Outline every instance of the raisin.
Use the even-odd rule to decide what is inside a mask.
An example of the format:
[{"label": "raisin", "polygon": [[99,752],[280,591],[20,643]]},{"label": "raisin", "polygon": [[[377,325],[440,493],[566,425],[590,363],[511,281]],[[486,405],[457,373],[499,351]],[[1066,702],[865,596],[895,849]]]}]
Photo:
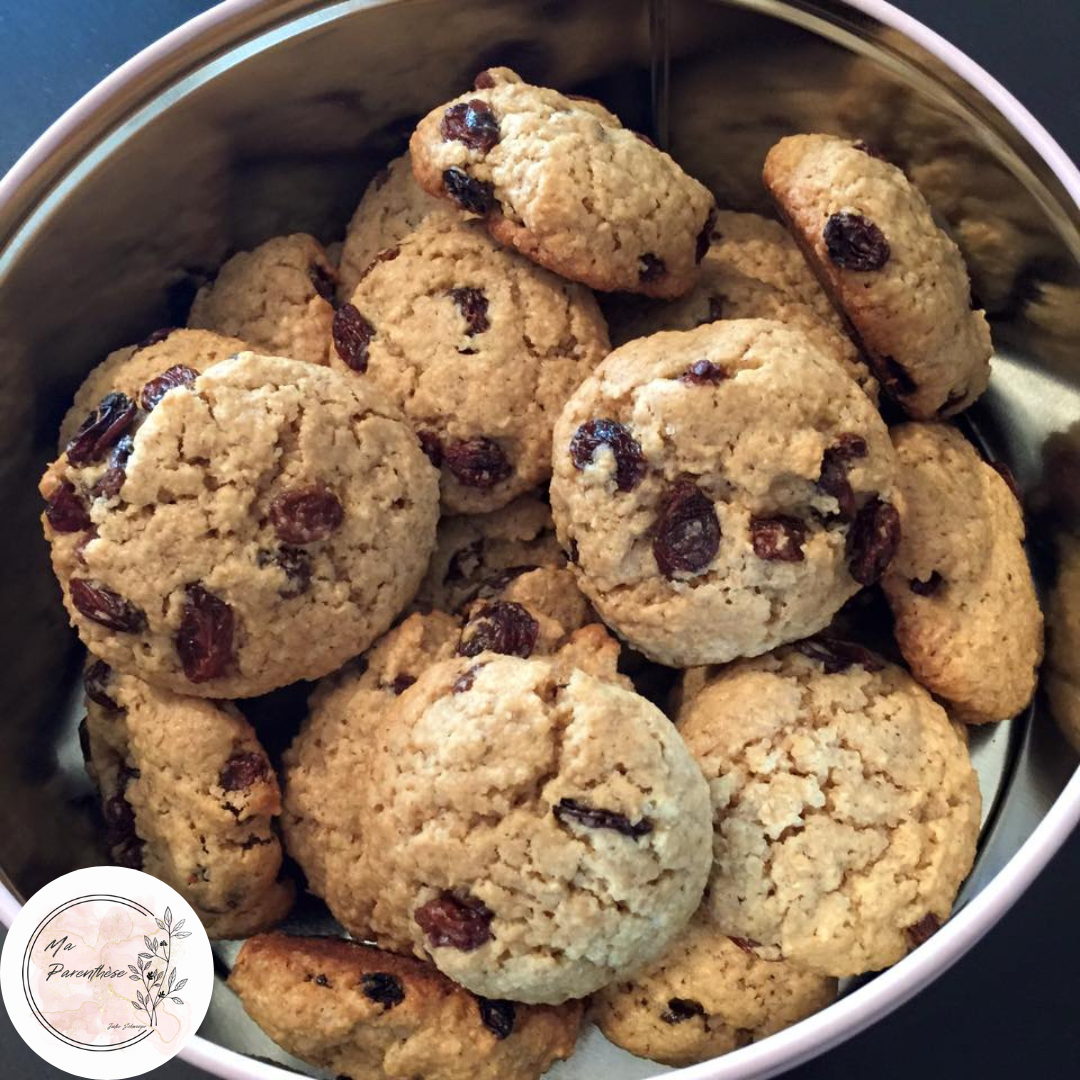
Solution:
[{"label": "raisin", "polygon": [[721,366],[704,359],[695,362],[679,377],[679,381],[691,385],[702,385],[717,384],[728,377],[727,371]]},{"label": "raisin", "polygon": [[695,252],[695,260],[698,264],[703,260],[710,246],[712,231],[715,225],[716,217],[716,209],[714,207],[710,209],[702,229],[699,233],[696,239]]},{"label": "raisin", "polygon": [[106,692],[106,688],[111,680],[112,670],[108,664],[101,660],[97,660],[84,671],[84,688],[87,698],[107,709],[115,711],[120,707]]},{"label": "raisin", "polygon": [[143,842],[134,837],[113,849],[113,862],[119,866],[139,870],[143,869]]},{"label": "raisin", "polygon": [[918,385],[903,366],[892,357],[886,356],[881,359],[879,367],[879,373],[887,391],[893,398],[911,395],[917,391]]},{"label": "raisin", "polygon": [[134,449],[134,441],[130,435],[124,435],[113,449],[109,461],[109,468],[102,474],[88,492],[92,499],[103,498],[107,500],[116,497],[122,488],[126,478],[126,464]]},{"label": "raisin", "polygon": [[916,947],[924,943],[940,929],[942,923],[935,915],[929,913],[914,924],[906,928],[906,932],[912,947]]},{"label": "raisin", "polygon": [[104,816],[107,829],[106,834],[106,840],[110,847],[116,847],[136,837],[135,818],[133,809],[122,793],[117,793],[107,800],[104,806]]},{"label": "raisin", "polygon": [[644,253],[639,260],[639,281],[643,283],[651,283],[662,279],[667,273],[666,265],[663,259],[651,253]]},{"label": "raisin", "polygon": [[460,656],[473,657],[485,651],[528,658],[535,647],[539,633],[539,623],[522,605],[511,601],[495,601],[486,604],[470,617],[463,630],[457,651]]},{"label": "raisin", "polygon": [[478,436],[467,440],[446,444],[443,450],[443,461],[449,471],[461,486],[482,489],[489,489],[511,476],[512,469],[501,446],[493,440],[484,436]]},{"label": "raisin", "polygon": [[441,467],[443,459],[443,448],[441,440],[437,434],[428,430],[422,430],[417,433],[421,448],[433,466],[437,468]]},{"label": "raisin", "polygon": [[878,581],[894,555],[901,538],[901,525],[898,511],[889,503],[876,497],[866,503],[858,513],[848,533],[846,551],[849,572],[860,585],[872,585]]},{"label": "raisin", "polygon": [[94,412],[89,415],[69,442],[66,449],[68,460],[72,465],[83,466],[102,460],[107,452],[130,428],[135,420],[136,410],[135,404],[123,393],[114,392],[105,397]]},{"label": "raisin", "polygon": [[152,332],[148,335],[135,347],[134,352],[153,346],[167,339],[176,328],[174,327],[163,327]]},{"label": "raisin", "polygon": [[202,683],[223,675],[233,660],[234,614],[230,606],[199,583],[187,585],[185,603],[180,625],[175,638],[175,644],[186,677],[193,683]]},{"label": "raisin", "polygon": [[458,694],[466,692],[473,687],[477,673],[485,665],[481,664],[477,664],[470,667],[460,674],[453,684],[451,690],[452,694]]},{"label": "raisin", "polygon": [[668,1000],[668,1010],[662,1013],[660,1019],[667,1024],[679,1024],[698,1016],[704,1017],[706,1015],[704,1007],[698,1002],[690,999],[674,998]]},{"label": "raisin", "polygon": [[281,493],[272,500],[269,510],[269,518],[279,538],[287,544],[304,545],[324,540],[340,528],[344,519],[344,509],[338,497],[323,485],[316,484]]},{"label": "raisin", "polygon": [[53,530],[58,533],[75,533],[91,527],[91,521],[87,507],[70,481],[64,480],[54,491],[47,501],[46,505],[45,516]]},{"label": "raisin", "polygon": [[96,527],[91,527],[76,543],[72,553],[81,566],[87,566],[86,560],[85,550],[88,544],[99,536]]},{"label": "raisin", "polygon": [[721,531],[714,505],[691,480],[680,480],[671,488],[662,502],[655,526],[652,548],[658,567],[663,575],[670,579],[678,572],[697,573],[709,566],[718,551]]},{"label": "raisin", "polygon": [[799,518],[787,515],[777,515],[770,517],[752,517],[750,523],[752,544],[755,555],[764,560],[792,562],[800,562],[804,560],[802,548],[806,534],[806,524]]},{"label": "raisin", "polygon": [[440,129],[444,140],[461,142],[469,148],[486,155],[499,141],[501,136],[498,120],[488,104],[478,98],[456,104],[447,109],[441,121]]},{"label": "raisin", "polygon": [[471,287],[458,287],[449,290],[449,295],[458,307],[467,324],[466,335],[471,337],[484,332],[489,329],[490,324],[487,317],[488,301],[483,290]]},{"label": "raisin", "polygon": [[260,568],[276,564],[286,575],[286,582],[279,590],[279,595],[285,599],[296,598],[309,590],[312,576],[311,557],[309,553],[299,548],[282,545],[275,551],[260,550],[257,555],[257,561]]},{"label": "raisin", "polygon": [[496,84],[494,78],[488,69],[479,72],[475,77],[473,81],[473,88],[477,90],[493,88]]},{"label": "raisin", "polygon": [[648,136],[640,132],[635,131],[631,133],[637,138],[648,146],[655,149],[657,144]]},{"label": "raisin", "polygon": [[492,938],[490,925],[494,914],[478,899],[467,892],[443,890],[438,897],[426,903],[415,911],[414,918],[427,937],[431,947],[450,947],[466,952],[474,951]]},{"label": "raisin", "polygon": [[94,584],[84,579],[73,578],[70,582],[70,594],[73,605],[85,617],[110,629],[120,632],[139,632],[146,627],[146,618],[143,611],[106,586]]},{"label": "raisin", "polygon": [[822,664],[825,674],[835,674],[844,672],[854,666],[859,666],[870,672],[883,670],[884,664],[875,654],[858,645],[832,638],[816,637],[796,643],[794,648],[805,656]]},{"label": "raisin", "polygon": [[318,986],[322,988],[333,988],[329,979],[325,974],[321,973],[316,975],[312,981]]},{"label": "raisin", "polygon": [[516,1018],[516,1008],[513,1002],[505,1000],[493,1000],[478,996],[477,1000],[482,1023],[493,1033],[498,1040],[506,1039],[514,1030]]},{"label": "raisin", "polygon": [[376,972],[362,974],[360,984],[363,994],[369,999],[384,1006],[384,1013],[404,1001],[405,995],[404,989],[400,979],[389,973]]},{"label": "raisin", "polygon": [[823,232],[823,236],[828,254],[832,262],[843,269],[864,272],[880,270],[887,262],[890,256],[890,247],[884,235],[876,225],[860,214],[847,212],[837,212],[828,219]]},{"label": "raisin", "polygon": [[936,594],[940,589],[944,582],[943,576],[935,569],[931,573],[927,579],[923,580],[916,578],[910,578],[909,583],[910,591],[920,596],[931,596]]},{"label": "raisin", "polygon": [[522,575],[538,569],[536,565],[519,565],[505,568],[498,573],[484,580],[476,590],[475,598],[482,599],[491,599],[506,589],[508,585]]},{"label": "raisin", "polygon": [[444,187],[449,197],[463,210],[480,215],[487,215],[494,205],[494,188],[492,184],[469,177],[462,169],[450,168],[443,172]]},{"label": "raisin", "polygon": [[646,817],[632,823],[623,813],[589,807],[573,799],[563,798],[553,809],[554,816],[562,824],[572,821],[589,828],[607,829],[635,839],[651,833],[653,829],[652,823]]},{"label": "raisin", "polygon": [[729,940],[744,952],[750,955],[756,955],[754,950],[761,944],[753,939],[729,935]]},{"label": "raisin", "polygon": [[376,332],[374,326],[366,319],[352,303],[343,303],[334,314],[332,322],[332,339],[339,358],[354,372],[362,374],[367,371],[369,346]]},{"label": "raisin", "polygon": [[199,376],[199,372],[186,365],[180,364],[170,367],[153,379],[149,380],[143,387],[140,393],[139,400],[141,407],[148,412],[153,410],[160,402],[167,392],[178,387],[191,385]]},{"label": "raisin", "polygon": [[403,673],[396,676],[390,685],[390,687],[395,696],[400,696],[402,693],[416,682],[416,677],[408,674]]},{"label": "raisin", "polygon": [[230,757],[220,772],[220,785],[226,791],[246,790],[259,781],[267,779],[271,772],[268,760],[261,754],[253,752],[241,752]]},{"label": "raisin", "polygon": [[579,470],[584,470],[593,460],[597,447],[607,445],[615,456],[615,478],[617,491],[628,492],[636,488],[644,477],[646,469],[645,459],[640,445],[625,426],[612,419],[595,419],[587,421],[578,428],[571,440],[569,450],[573,464]]},{"label": "raisin", "polygon": [[861,139],[856,141],[853,145],[855,149],[873,158],[883,161],[888,161],[885,155],[874,145]]},{"label": "raisin", "polygon": [[836,499],[838,506],[837,516],[842,520],[849,521],[854,517],[856,507],[854,493],[847,478],[850,460],[864,457],[868,451],[865,439],[853,433],[840,433],[836,443],[826,449],[823,455],[817,488]]},{"label": "raisin", "polygon": [[89,766],[91,761],[91,749],[90,738],[88,728],[88,716],[84,716],[80,722],[77,731],[81,753],[85,766]]},{"label": "raisin", "polygon": [[336,284],[336,275],[333,270],[317,262],[309,265],[308,275],[312,285],[318,295],[327,302],[333,304],[335,298]]}]

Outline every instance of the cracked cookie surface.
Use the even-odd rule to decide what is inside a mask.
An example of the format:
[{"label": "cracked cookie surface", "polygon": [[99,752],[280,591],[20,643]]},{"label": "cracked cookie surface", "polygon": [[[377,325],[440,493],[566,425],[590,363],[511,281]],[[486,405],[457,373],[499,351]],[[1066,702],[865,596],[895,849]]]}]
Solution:
[{"label": "cracked cookie surface", "polygon": [[953,715],[970,723],[1001,721],[1019,713],[1033,697],[1043,650],[1043,621],[1023,543],[1025,530],[1020,504],[1006,481],[955,428],[940,424],[902,424],[890,430],[899,461],[898,478],[905,507],[904,536],[882,584],[894,617],[894,634],[909,668],[920,682],[949,704]]},{"label": "cracked cookie surface", "polygon": [[206,329],[242,338],[251,349],[315,364],[326,364],[337,274],[320,243],[304,233],[270,239],[249,252],[237,253],[222,266],[215,280],[198,291],[188,317],[188,327]]},{"label": "cracked cookie surface", "polygon": [[714,199],[705,187],[684,173],[671,157],[620,124],[617,118],[599,105],[526,83],[507,69],[495,69],[485,81],[490,83],[431,111],[419,124],[410,141],[414,173],[424,191],[483,217],[492,236],[555,273],[598,289],[631,291],[659,297],[679,296],[695,282]]},{"label": "cracked cookie surface", "polygon": [[494,510],[545,481],[550,474],[550,441],[553,422],[570,394],[610,350],[606,326],[592,295],[579,285],[563,281],[494,242],[479,226],[442,213],[431,217],[372,265],[336,318],[331,364],[352,378],[375,385],[399,406],[441,470],[443,507],[451,513],[474,513]]},{"label": "cracked cookie surface", "polygon": [[746,942],[737,942],[718,930],[706,917],[698,915],[659,960],[629,980],[616,982],[598,991],[591,1000],[590,1015],[607,1039],[629,1052],[677,1068],[713,1059],[783,1030],[829,1005],[837,998],[837,980],[802,971],[790,962],[762,960]]},{"label": "cracked cookie surface", "polygon": [[69,615],[88,648],[118,669],[177,692],[215,698],[252,696],[301,679],[321,677],[368,646],[413,597],[433,546],[438,506],[437,477],[412,434],[381,395],[323,367],[245,353],[216,365],[193,383],[169,391],[148,415],[117,402],[48,469],[40,487],[48,505],[43,519]]},{"label": "cracked cookie surface", "polygon": [[581,1024],[581,1005],[574,1001],[558,1007],[524,1005],[478,998],[423,962],[342,939],[290,937],[273,933],[253,938],[244,944],[228,981],[250,1016],[275,1042],[297,1057],[347,1080],[537,1080],[553,1063],[572,1054]]},{"label": "cracked cookie surface", "polygon": [[680,710],[677,725],[709,782],[714,816],[714,862],[704,909],[718,929],[748,940],[763,959],[787,959],[807,970],[831,976],[854,975],[892,965],[949,915],[958,890],[973,864],[982,802],[963,731],[906,672],[861,649],[807,642],[807,656],[797,646],[716,672]]},{"label": "cracked cookie surface", "polygon": [[782,139],[767,155],[764,173],[766,186],[828,290],[858,334],[863,347],[885,389],[916,420],[950,416],[968,407],[986,388],[990,373],[991,339],[984,312],[971,310],[968,273],[956,244],[937,226],[927,202],[899,168],[874,156],[849,140],[823,135],[799,135]]},{"label": "cracked cookie surface", "polygon": [[821,630],[848,597],[877,578],[894,545],[899,524],[894,502],[894,454],[886,428],[869,398],[848,375],[799,332],[767,320],[738,320],[633,341],[612,353],[572,397],[555,428],[551,503],[561,545],[575,555],[580,585],[603,619],[636,648],[659,663],[683,667],[752,655]]},{"label": "cracked cookie surface", "polygon": [[118,673],[91,657],[86,674],[87,693],[84,744],[88,770],[100,789],[107,829],[106,839],[115,862],[140,869],[172,886],[192,905],[211,938],[236,938],[269,928],[287,915],[295,893],[291,882],[279,879],[283,852],[274,826],[282,807],[277,779],[255,732],[234,706],[180,696]]}]

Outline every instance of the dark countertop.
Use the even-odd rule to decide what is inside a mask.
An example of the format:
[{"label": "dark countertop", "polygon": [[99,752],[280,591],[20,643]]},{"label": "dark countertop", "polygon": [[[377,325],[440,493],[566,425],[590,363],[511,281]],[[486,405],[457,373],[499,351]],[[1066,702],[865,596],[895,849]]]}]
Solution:
[{"label": "dark countertop", "polygon": [[[1080,1033],[1074,972],[1080,971],[1080,834],[1075,834],[1015,908],[968,955],[909,1004],[849,1043],[786,1075],[793,1080],[872,1077],[876,1080],[955,1080],[959,1078],[1056,1080],[1080,1074]],[[51,121],[113,68],[159,36],[212,5],[202,0],[36,0],[0,5],[0,86],[5,104],[0,134],[0,172],[6,169]],[[1075,52],[1080,39],[1080,4],[1075,0],[961,0],[900,0],[898,6],[936,29],[995,75],[1042,121],[1075,159],[1080,160],[1080,93],[1075,81]],[[9,1077],[63,1079],[68,1075],[43,1063],[16,1036],[5,1014],[0,1017],[0,1074]],[[204,1080],[204,1074],[175,1061],[154,1072],[162,1080]]]}]

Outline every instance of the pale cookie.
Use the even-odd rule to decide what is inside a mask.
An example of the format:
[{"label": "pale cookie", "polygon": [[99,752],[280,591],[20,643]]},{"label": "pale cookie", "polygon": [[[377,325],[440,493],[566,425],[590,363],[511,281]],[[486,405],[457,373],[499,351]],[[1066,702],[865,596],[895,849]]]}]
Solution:
[{"label": "pale cookie", "polygon": [[40,482],[47,506],[43,521],[70,618],[89,649],[115,667],[165,689],[212,698],[253,696],[302,679],[321,677],[367,647],[412,599],[433,546],[438,506],[437,477],[413,436],[378,393],[328,369],[245,352],[165,394],[148,415],[121,395],[111,395]]},{"label": "pale cookie", "polygon": [[91,371],[78,390],[61,426],[59,448],[61,454],[80,426],[108,394],[118,391],[139,404],[145,392],[149,403],[172,387],[194,378],[216,363],[248,348],[243,341],[202,330],[164,329],[155,332],[139,345],[122,348],[111,353]]},{"label": "pale cookie", "polygon": [[396,700],[433,664],[462,655],[474,656],[485,650],[525,656],[558,653],[561,664],[581,668],[599,678],[617,682],[618,646],[599,624],[585,625],[592,617],[568,570],[550,567],[524,573],[475,603],[468,613],[413,615],[384,636],[360,662],[321,682],[310,697],[308,718],[284,756],[285,806],[282,824],[288,850],[305,871],[311,891],[325,900],[337,919],[356,936],[370,935],[371,913],[383,884],[368,868],[366,839],[371,813],[361,796],[360,778],[367,775],[376,729]]},{"label": "pale cookie", "polygon": [[400,699],[379,728],[364,796],[371,810],[368,839],[372,870],[381,887],[371,919],[376,941],[431,958],[444,973],[478,994],[552,1004],[583,996],[658,957],[681,930],[698,905],[709,868],[711,828],[707,790],[697,767],[668,719],[639,695],[552,658],[483,655],[432,666]]},{"label": "pale cookie", "polygon": [[485,584],[505,572],[521,567],[564,566],[566,560],[556,538],[550,508],[547,503],[532,495],[524,495],[502,508],[487,514],[444,517],[439,522],[435,550],[413,606],[420,610],[456,611],[473,600]]},{"label": "pale cookie", "polygon": [[677,297],[693,285],[707,242],[708,220],[715,201],[705,187],[684,173],[671,157],[642,137],[624,128],[615,116],[596,104],[525,83],[503,68],[496,78],[480,80],[488,84],[430,112],[419,124],[410,141],[414,172],[422,189],[484,219],[491,235],[553,272],[598,289],[631,291],[659,297]]},{"label": "pale cookie", "polygon": [[827,135],[803,135],[784,138],[767,155],[764,182],[817,273],[857,333],[866,354],[886,390],[915,418],[945,417],[965,409],[985,390],[990,374],[991,339],[984,313],[971,310],[968,273],[956,244],[936,225],[925,199],[897,167],[872,155],[858,143]]},{"label": "pale cookie", "polygon": [[576,563],[580,586],[605,622],[642,653],[660,663],[680,668],[753,655],[820,630],[850,595],[878,579],[899,537],[899,517],[894,505],[894,455],[885,426],[869,398],[835,361],[820,353],[804,335],[769,320],[744,320],[709,324],[692,331],[660,333],[617,349],[573,396],[556,425],[551,499],[560,541]]},{"label": "pale cookie", "polygon": [[831,1004],[837,998],[837,980],[804,972],[788,962],[759,959],[747,943],[724,935],[704,917],[697,916],[659,960],[627,981],[614,982],[593,996],[589,1013],[607,1039],[633,1054],[677,1068],[713,1059],[787,1028]]},{"label": "pale cookie", "polygon": [[478,997],[456,985],[425,962],[338,938],[303,938],[271,933],[250,939],[241,949],[228,982],[249,1015],[285,1051],[344,1080],[536,1080],[556,1061],[571,1056],[581,1024],[581,1005],[575,1001],[559,1007],[523,1005]]},{"label": "pale cookie", "polygon": [[434,210],[444,211],[445,204],[424,192],[414,179],[410,155],[406,153],[394,160],[370,182],[348,225],[338,270],[339,279],[337,295],[341,301],[349,301],[361,278],[380,252],[397,244],[422,223],[425,217]]},{"label": "pale cookie", "polygon": [[1046,691],[1053,717],[1074,748],[1080,753],[1080,544],[1072,536],[1062,539],[1059,545],[1060,557],[1057,580],[1051,593],[1047,613],[1049,644],[1047,658]]},{"label": "pale cookie", "polygon": [[291,882],[279,879],[283,854],[274,826],[282,807],[278,782],[254,731],[233,705],[183,697],[111,671],[104,662],[92,659],[85,673],[87,717],[80,732],[88,769],[101,791],[109,846],[115,862],[142,870],[172,886],[192,905],[211,938],[237,938],[271,927],[287,915],[295,895]]},{"label": "pale cookie", "polygon": [[751,318],[761,318],[773,320],[801,333],[822,353],[834,359],[861,387],[876,405],[878,398],[878,385],[851,339],[831,321],[822,320],[812,307],[774,286],[732,270],[719,259],[708,253],[703,261],[701,279],[685,297],[666,302],[641,300],[618,325],[611,327],[613,343],[617,345],[666,330],[689,330],[710,322]]},{"label": "pale cookie", "polygon": [[355,379],[375,385],[400,407],[434,464],[442,467],[442,500],[446,511],[474,513],[494,510],[549,479],[552,424],[571,393],[610,350],[606,326],[592,295],[580,286],[562,280],[494,242],[479,225],[442,212],[433,216],[375,262],[334,317],[331,364]]},{"label": "pale cookie", "polygon": [[236,254],[222,266],[214,282],[199,290],[189,314],[188,327],[203,328],[242,338],[253,349],[315,364],[326,364],[337,274],[318,241],[304,233],[270,239],[251,251]]},{"label": "pale cookie", "polygon": [[1043,621],[1023,544],[1025,531],[1021,507],[1009,485],[954,428],[943,424],[909,424],[897,426],[890,431],[899,461],[898,480],[904,503],[904,535],[895,557],[882,582],[894,619],[894,633],[902,653],[915,678],[949,705],[952,715],[969,723],[995,722],[1017,715],[1031,700],[1043,651]]},{"label": "pale cookie", "polygon": [[763,959],[786,959],[806,970],[830,976],[854,975],[894,964],[947,919],[958,890],[973,864],[980,820],[980,792],[963,731],[905,671],[856,646],[816,639],[720,671],[680,710],[679,729],[709,782],[714,816],[714,862],[704,911],[720,930],[744,939]]}]

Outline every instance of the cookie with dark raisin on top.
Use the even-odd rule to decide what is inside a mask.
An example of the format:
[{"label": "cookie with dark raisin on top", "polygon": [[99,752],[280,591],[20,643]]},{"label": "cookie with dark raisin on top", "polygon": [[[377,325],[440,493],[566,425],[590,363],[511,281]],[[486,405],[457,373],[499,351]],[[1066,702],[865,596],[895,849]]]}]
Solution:
[{"label": "cookie with dark raisin on top", "polygon": [[987,387],[992,344],[984,312],[972,309],[968,273],[958,247],[935,222],[927,202],[898,167],[865,151],[858,143],[828,135],[796,135],[781,140],[765,158],[764,180],[774,201],[832,299],[852,327],[882,386],[913,419],[949,417],[968,407]]},{"label": "cookie with dark raisin on top", "polygon": [[285,1051],[329,1073],[359,1080],[423,1077],[433,1080],[538,1080],[554,1062],[570,1056],[576,1044],[582,1016],[581,1003],[571,1002],[557,1007],[525,1005],[478,997],[458,986],[424,962],[339,938],[315,938],[268,934],[249,939],[239,953],[228,982],[249,1015]]}]

